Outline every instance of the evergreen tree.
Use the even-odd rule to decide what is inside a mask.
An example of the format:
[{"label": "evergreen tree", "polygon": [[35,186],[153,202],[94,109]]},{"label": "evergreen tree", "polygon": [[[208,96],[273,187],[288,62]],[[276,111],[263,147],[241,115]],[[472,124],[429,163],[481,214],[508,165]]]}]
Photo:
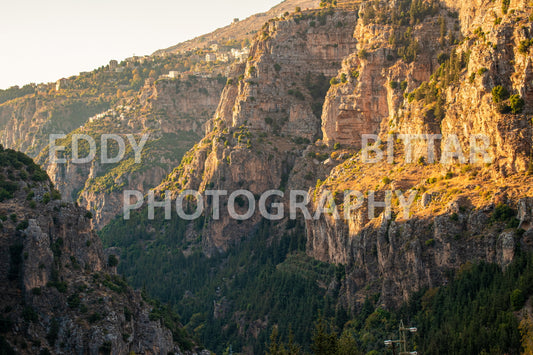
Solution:
[{"label": "evergreen tree", "polygon": [[315,328],[312,339],[311,349],[315,355],[329,355],[337,353],[337,337],[336,333],[330,330],[331,326],[324,318],[322,314],[320,314],[318,319],[315,324]]},{"label": "evergreen tree", "polygon": [[286,355],[287,353],[284,346],[279,337],[279,331],[277,326],[274,326],[272,332],[270,336],[270,344],[268,348],[268,351],[266,351],[266,355]]},{"label": "evergreen tree", "polygon": [[353,335],[347,330],[343,331],[343,332],[338,340],[337,351],[336,355],[358,355],[362,353],[358,349],[358,345]]}]

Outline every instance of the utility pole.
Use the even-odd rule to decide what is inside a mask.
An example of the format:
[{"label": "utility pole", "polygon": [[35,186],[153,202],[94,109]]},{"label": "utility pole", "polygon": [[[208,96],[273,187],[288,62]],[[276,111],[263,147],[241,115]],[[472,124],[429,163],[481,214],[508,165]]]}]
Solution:
[{"label": "utility pole", "polygon": [[[384,342],[388,347],[392,348],[393,354],[396,355],[414,355],[419,354],[415,351],[407,351],[407,343],[406,336],[408,332],[413,333],[417,332],[417,327],[405,327],[401,319],[399,327],[399,335],[400,339],[396,340],[385,340]],[[397,344],[399,348],[399,353],[396,352],[396,348]]]}]

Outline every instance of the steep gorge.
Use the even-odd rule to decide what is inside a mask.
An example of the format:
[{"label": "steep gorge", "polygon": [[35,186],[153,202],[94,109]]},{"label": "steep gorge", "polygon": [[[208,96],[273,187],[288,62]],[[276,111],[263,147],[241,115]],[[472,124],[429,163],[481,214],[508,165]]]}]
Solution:
[{"label": "steep gorge", "polygon": [[[347,188],[361,191],[378,190],[381,197],[386,190],[418,190],[413,214],[406,220],[400,219],[399,207],[395,207],[392,222],[383,217],[367,218],[363,209],[348,221],[336,221],[326,216],[317,221],[307,221],[308,254],[320,260],[347,265],[347,280],[342,286],[347,307],[354,308],[369,294],[380,292],[382,304],[396,305],[420,288],[443,284],[447,270],[455,269],[469,260],[489,260],[504,265],[509,263],[516,245],[529,245],[529,232],[518,238],[511,232],[484,226],[499,205],[504,205],[527,216],[531,190],[518,184],[530,165],[532,132],[530,120],[531,72],[528,54],[519,52],[519,44],[531,36],[530,9],[525,2],[512,3],[505,15],[500,3],[456,7],[430,2],[409,14],[410,1],[395,4],[363,3],[357,13],[331,9],[292,15],[289,19],[269,22],[253,46],[250,60],[240,69],[244,74],[228,82],[213,121],[208,124],[207,137],[188,153],[182,163],[157,190],[171,190],[173,196],[186,189],[250,190],[256,196],[271,188],[309,189],[315,196],[328,189],[340,196]],[[491,143],[487,150],[493,165],[459,163],[428,164],[427,141],[414,142],[411,163],[402,152],[400,134],[441,135],[433,153],[440,158],[447,140],[457,136],[465,155],[469,157],[470,136],[479,135],[487,136]],[[220,221],[209,220],[199,231],[190,230],[192,241],[200,234],[204,252],[223,251],[253,231],[260,219],[258,212],[249,221],[232,221],[223,211]],[[396,154],[394,164],[362,164],[360,154],[362,134],[377,134],[384,143],[391,134]],[[491,89],[498,85],[506,86],[510,92],[524,99],[526,105],[520,113],[503,112],[492,100]],[[313,112],[313,103],[321,104],[320,97],[313,97],[313,78],[322,75],[335,77],[325,99],[320,122]],[[340,144],[340,151],[326,150],[321,142],[305,145],[320,138],[319,123],[324,142],[331,147]],[[327,64],[343,62],[339,71]],[[399,265],[410,265],[400,272]],[[448,257],[439,255],[445,249]]]}]

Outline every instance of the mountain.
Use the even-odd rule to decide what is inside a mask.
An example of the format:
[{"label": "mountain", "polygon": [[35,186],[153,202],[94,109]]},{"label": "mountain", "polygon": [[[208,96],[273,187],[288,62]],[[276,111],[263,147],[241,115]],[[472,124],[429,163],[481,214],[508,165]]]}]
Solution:
[{"label": "mountain", "polygon": [[73,205],[61,202],[59,193],[53,188],[47,175],[27,156],[22,153],[0,147],[0,183],[1,187],[0,212],[0,267],[2,271],[0,281],[2,310],[0,316],[0,353],[7,354],[105,353],[192,354],[195,343],[183,329],[176,315],[159,303],[147,298],[131,288],[116,272],[117,256],[104,252],[100,240],[90,227],[91,213]]},{"label": "mountain", "polygon": [[253,15],[243,20],[239,20],[227,26],[218,29],[212,32],[178,44],[174,46],[154,52],[153,55],[158,56],[167,53],[176,53],[189,51],[197,49],[207,48],[214,43],[219,43],[251,41],[255,34],[260,30],[264,23],[273,18],[275,18],[288,12],[293,12],[298,6],[302,9],[311,9],[319,7],[320,0],[285,0],[268,11]]}]

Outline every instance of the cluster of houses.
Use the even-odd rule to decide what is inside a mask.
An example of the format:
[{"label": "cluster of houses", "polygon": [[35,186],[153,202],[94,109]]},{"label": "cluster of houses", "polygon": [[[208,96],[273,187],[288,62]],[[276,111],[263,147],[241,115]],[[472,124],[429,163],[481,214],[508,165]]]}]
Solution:
[{"label": "cluster of houses", "polygon": [[116,107],[95,115],[89,118],[88,121],[90,122],[94,122],[104,118],[109,117],[118,118],[123,121],[128,117],[124,115],[130,112],[131,112],[132,108],[131,106],[126,106],[120,105]]},{"label": "cluster of houses", "polygon": [[250,49],[247,47],[240,49],[231,48],[231,51],[227,52],[220,51],[218,44],[214,44],[210,46],[212,53],[207,53],[205,57],[205,62],[213,62],[217,61],[224,62],[229,62],[233,60],[243,63],[248,58]]}]

